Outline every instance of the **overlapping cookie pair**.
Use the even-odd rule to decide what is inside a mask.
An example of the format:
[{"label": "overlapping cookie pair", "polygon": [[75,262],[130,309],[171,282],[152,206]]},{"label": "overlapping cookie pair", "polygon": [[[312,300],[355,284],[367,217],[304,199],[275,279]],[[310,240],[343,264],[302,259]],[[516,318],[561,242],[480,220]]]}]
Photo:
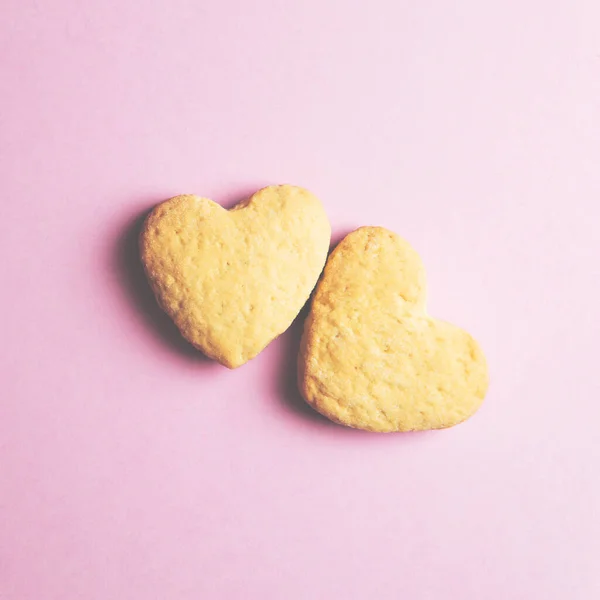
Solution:
[{"label": "overlapping cookie pair", "polygon": [[175,323],[185,338],[203,353],[232,369],[249,361],[289,327],[317,285],[299,351],[299,388],[306,402],[329,419],[351,427],[382,432],[436,429],[452,426],[470,417],[482,403],[488,384],[486,360],[474,339],[462,329],[428,316],[425,305],[426,289],[424,268],[416,251],[398,235],[381,227],[361,227],[344,238],[327,259],[332,229],[320,201],[305,189],[288,185],[266,187],[228,211],[210,200],[191,195],[177,196],[157,206],[146,219],[140,238],[141,259],[158,302]]}]

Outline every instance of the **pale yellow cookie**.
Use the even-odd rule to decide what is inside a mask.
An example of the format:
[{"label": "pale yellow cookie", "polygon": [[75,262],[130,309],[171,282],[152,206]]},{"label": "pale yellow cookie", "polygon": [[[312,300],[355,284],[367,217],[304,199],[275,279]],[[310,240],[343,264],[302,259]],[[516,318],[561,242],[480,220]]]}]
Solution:
[{"label": "pale yellow cookie", "polygon": [[299,359],[299,385],[304,398],[315,409],[333,421],[352,427],[380,432],[423,430],[450,427],[470,417],[482,403],[488,384],[486,361],[478,345],[468,333],[452,325],[428,316],[425,309],[425,273],[419,256],[407,242],[392,232],[380,227],[363,227],[349,234],[331,254],[317,288],[305,326]]},{"label": "pale yellow cookie", "polygon": [[324,266],[330,242],[330,225],[320,201],[305,189],[288,185],[266,187],[229,211],[210,200],[191,195],[177,196],[157,206],[146,220],[140,238],[141,257],[151,285],[160,305],[174,321],[184,337],[205,354],[230,368],[240,366],[255,356],[271,341],[288,328],[308,298]]}]

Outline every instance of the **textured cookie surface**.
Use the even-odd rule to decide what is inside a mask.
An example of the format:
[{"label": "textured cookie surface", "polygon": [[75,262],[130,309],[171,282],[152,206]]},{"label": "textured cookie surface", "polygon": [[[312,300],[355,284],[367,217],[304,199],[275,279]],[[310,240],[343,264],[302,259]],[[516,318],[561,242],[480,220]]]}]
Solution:
[{"label": "textured cookie surface", "polygon": [[288,328],[308,298],[321,272],[326,259],[330,240],[330,226],[320,201],[308,191],[295,186],[283,185],[264,188],[229,211],[210,200],[191,195],[178,196],[158,205],[147,218],[140,236],[141,259],[158,302],[174,321],[185,338],[208,356],[231,368],[241,365],[256,355],[271,341]]},{"label": "textured cookie surface", "polygon": [[424,271],[420,258],[411,246],[396,234],[380,227],[363,227],[351,233],[339,244],[330,257],[316,291],[304,331],[299,359],[299,382],[301,391],[307,402],[328,418],[344,425],[379,432],[422,430],[450,427],[466,419],[475,412],[483,400],[488,384],[486,361],[478,345],[468,333],[452,325],[428,316],[425,309],[426,292]]}]

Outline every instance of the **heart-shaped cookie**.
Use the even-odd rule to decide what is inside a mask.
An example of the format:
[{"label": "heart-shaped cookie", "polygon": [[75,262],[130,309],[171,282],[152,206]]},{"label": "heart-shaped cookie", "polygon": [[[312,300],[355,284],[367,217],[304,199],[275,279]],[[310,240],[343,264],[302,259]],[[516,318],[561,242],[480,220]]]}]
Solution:
[{"label": "heart-shaped cookie", "polygon": [[254,357],[271,341],[288,328],[308,298],[324,266],[330,242],[330,225],[320,201],[308,191],[295,186],[283,185],[264,188],[229,211],[210,200],[191,195],[177,196],[157,206],[146,219],[140,238],[141,257],[152,288],[160,305],[170,316],[186,339],[208,356],[233,369]]},{"label": "heart-shaped cookie", "polygon": [[305,326],[299,359],[299,382],[302,395],[311,406],[330,419],[344,425],[379,432],[422,430],[450,427],[465,420],[477,410],[483,400],[488,384],[486,361],[478,345],[468,333],[452,325],[428,316],[425,307],[426,291],[424,270],[419,256],[409,244],[397,235],[381,227],[363,227],[346,236],[330,256],[316,291]]}]

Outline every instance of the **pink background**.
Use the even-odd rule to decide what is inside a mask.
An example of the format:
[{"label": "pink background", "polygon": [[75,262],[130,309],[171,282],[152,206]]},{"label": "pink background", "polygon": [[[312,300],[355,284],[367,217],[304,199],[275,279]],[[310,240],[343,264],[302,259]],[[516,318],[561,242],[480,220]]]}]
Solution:
[{"label": "pink background", "polygon": [[[389,1],[281,0],[236,1],[162,0],[2,0],[0,12],[1,390],[0,415],[0,596],[1,600],[223,599],[589,600],[600,597],[600,482],[598,351],[600,176],[600,7],[597,0]],[[298,323],[256,359],[233,373],[205,360],[182,342],[149,294],[137,260],[135,238],[140,219],[153,204],[177,193],[199,193],[229,205],[265,184],[284,182],[306,186],[322,198],[336,236],[362,224],[383,224],[403,235],[419,250],[429,271],[431,313],[468,328],[480,341],[489,359],[493,384],[483,409],[468,423],[444,432],[384,436],[340,428],[313,414],[300,400],[293,375],[300,328]]]}]

